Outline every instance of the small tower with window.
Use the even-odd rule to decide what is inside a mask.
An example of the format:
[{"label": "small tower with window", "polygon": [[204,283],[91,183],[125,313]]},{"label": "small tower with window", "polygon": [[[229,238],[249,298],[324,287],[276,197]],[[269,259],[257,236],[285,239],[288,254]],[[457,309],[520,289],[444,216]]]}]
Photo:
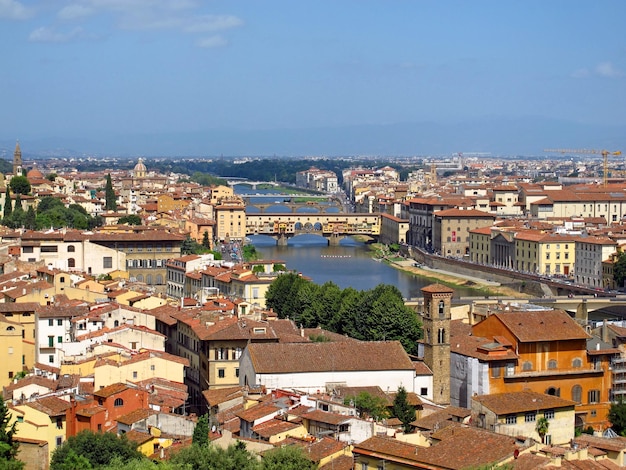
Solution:
[{"label": "small tower with window", "polygon": [[449,287],[439,284],[433,284],[423,288],[423,310],[422,315],[423,331],[424,363],[429,366],[433,373],[433,399],[435,403],[443,405],[450,404],[450,339],[451,301],[454,291]]}]

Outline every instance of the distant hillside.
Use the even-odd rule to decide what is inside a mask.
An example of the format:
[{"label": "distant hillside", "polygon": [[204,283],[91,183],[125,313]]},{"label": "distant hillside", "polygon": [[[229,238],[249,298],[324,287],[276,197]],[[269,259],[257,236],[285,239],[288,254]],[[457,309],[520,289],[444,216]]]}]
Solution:
[{"label": "distant hillside", "polygon": [[[626,150],[626,126],[591,126],[572,122],[529,117],[512,119],[494,117],[453,123],[439,123],[429,122],[298,129],[254,130],[209,130],[201,132],[177,132],[152,134],[102,135],[92,138],[65,136],[57,136],[43,139],[19,137],[24,158],[59,156],[160,156],[164,157],[274,155],[280,156],[419,155],[450,155],[459,152],[488,152],[494,155],[543,155],[543,148],[588,148]],[[0,140],[0,157],[6,158],[12,155],[16,140]]]}]

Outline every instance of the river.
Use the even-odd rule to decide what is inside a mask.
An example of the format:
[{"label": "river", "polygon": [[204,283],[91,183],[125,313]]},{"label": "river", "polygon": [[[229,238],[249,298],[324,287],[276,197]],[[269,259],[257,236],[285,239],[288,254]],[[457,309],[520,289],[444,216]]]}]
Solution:
[{"label": "river", "polygon": [[[351,238],[343,240],[339,246],[328,246],[326,240],[321,237],[313,235],[300,235],[289,240],[288,246],[277,246],[274,239],[264,236],[249,236],[250,240],[261,254],[263,259],[282,260],[289,270],[295,270],[312,279],[316,283],[320,285],[330,280],[342,288],[350,287],[360,290],[369,290],[380,284],[390,284],[396,286],[405,298],[422,298],[421,288],[433,283],[433,281],[394,268],[385,263],[374,260],[366,244],[358,242]],[[477,295],[469,289],[455,288],[455,297]]]}]

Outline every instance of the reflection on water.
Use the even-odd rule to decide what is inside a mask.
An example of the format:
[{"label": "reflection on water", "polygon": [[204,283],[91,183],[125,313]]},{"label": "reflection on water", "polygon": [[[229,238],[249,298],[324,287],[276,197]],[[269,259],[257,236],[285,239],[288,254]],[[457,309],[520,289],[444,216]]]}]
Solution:
[{"label": "reflection on water", "polygon": [[[330,280],[342,288],[352,287],[358,290],[366,290],[371,289],[380,284],[390,284],[396,286],[405,298],[422,298],[421,288],[434,282],[393,268],[382,262],[377,262],[371,258],[371,254],[366,245],[351,238],[344,239],[339,246],[328,246],[326,240],[321,237],[313,235],[300,235],[289,240],[288,246],[277,246],[275,240],[266,236],[249,236],[250,239],[264,259],[280,260],[284,262],[289,270],[295,270],[312,279],[316,283],[320,285]],[[471,290],[455,288],[455,297],[474,295]]]}]

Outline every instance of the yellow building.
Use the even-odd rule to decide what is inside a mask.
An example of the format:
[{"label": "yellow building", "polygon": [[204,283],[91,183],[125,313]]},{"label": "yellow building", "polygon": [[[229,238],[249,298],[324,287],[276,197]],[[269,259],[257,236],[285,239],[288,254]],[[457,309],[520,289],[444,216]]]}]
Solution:
[{"label": "yellow building", "polygon": [[213,205],[217,205],[223,199],[228,199],[234,197],[234,191],[232,187],[228,186],[220,185],[215,186],[210,186],[210,200]]},{"label": "yellow building", "polygon": [[[6,373],[0,372],[0,377],[10,378],[8,372],[12,370],[16,373],[24,369],[32,369],[35,362],[35,312],[38,306],[38,303],[0,303],[0,314],[9,322],[15,323],[20,326],[8,324],[4,328],[7,334],[11,333],[12,339],[14,334],[18,334],[22,344],[14,349],[15,361],[19,358],[19,363],[16,368],[11,369],[7,368]],[[6,331],[10,326],[14,326],[15,330]]]},{"label": "yellow building", "polygon": [[0,315],[0,354],[2,358],[0,362],[0,385],[3,386],[9,385],[13,379],[26,365],[26,357],[23,351],[23,345],[22,336],[24,333],[24,327],[20,323],[8,320],[4,315]]},{"label": "yellow building", "polygon": [[16,436],[22,438],[42,440],[48,442],[49,457],[51,457],[53,452],[66,441],[66,412],[71,406],[69,402],[56,397],[44,397],[34,401],[9,407],[12,416],[12,420],[17,422],[16,429],[17,427]]},{"label": "yellow building", "polygon": [[235,197],[222,199],[214,208],[216,222],[215,233],[216,238],[221,241],[232,240],[242,240],[246,235],[246,220],[245,205],[242,199]]},{"label": "yellow building", "polygon": [[526,230],[515,233],[515,257],[517,270],[546,275],[558,275],[569,276],[573,274],[576,249],[576,236],[564,234],[546,233],[535,230]]}]

